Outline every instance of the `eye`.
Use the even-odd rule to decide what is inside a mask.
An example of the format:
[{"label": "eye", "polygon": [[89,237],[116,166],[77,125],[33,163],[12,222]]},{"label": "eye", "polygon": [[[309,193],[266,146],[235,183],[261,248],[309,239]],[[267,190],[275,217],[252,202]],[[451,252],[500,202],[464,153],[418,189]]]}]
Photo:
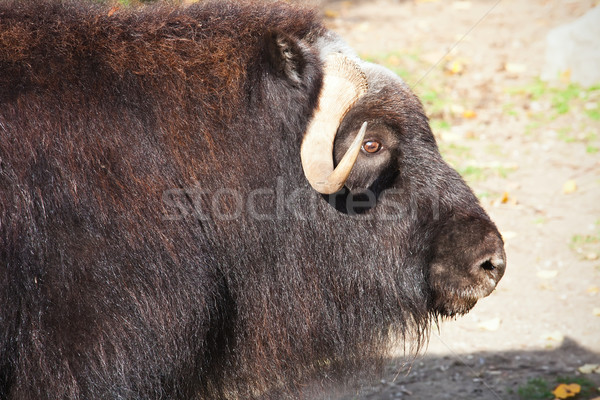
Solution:
[{"label": "eye", "polygon": [[373,154],[378,152],[382,147],[381,143],[377,141],[371,140],[366,140],[368,141],[363,142],[362,150],[366,152],[367,153]]}]

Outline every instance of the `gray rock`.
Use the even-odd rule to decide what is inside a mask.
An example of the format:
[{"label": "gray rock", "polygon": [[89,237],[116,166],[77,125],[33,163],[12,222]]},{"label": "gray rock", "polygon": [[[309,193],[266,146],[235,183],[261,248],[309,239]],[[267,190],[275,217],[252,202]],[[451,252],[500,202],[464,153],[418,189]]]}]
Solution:
[{"label": "gray rock", "polygon": [[563,71],[570,70],[571,81],[587,87],[600,83],[600,6],[594,8],[573,22],[555,28],[547,34],[546,62],[541,76],[542,80],[549,81],[556,80]]}]

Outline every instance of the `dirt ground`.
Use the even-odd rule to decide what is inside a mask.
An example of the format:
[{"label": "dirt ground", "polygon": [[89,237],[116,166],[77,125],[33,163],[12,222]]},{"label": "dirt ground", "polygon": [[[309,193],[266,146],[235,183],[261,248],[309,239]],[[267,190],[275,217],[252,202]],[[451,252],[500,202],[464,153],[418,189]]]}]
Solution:
[{"label": "dirt ground", "polygon": [[[328,26],[342,35],[360,55],[411,73],[407,81],[424,100],[444,156],[463,173],[505,237],[508,265],[506,273],[494,294],[479,302],[468,315],[443,323],[433,333],[427,349],[407,368],[401,350],[380,384],[358,390],[346,399],[519,399],[518,389],[526,387],[532,378],[540,377],[553,386],[563,377],[579,377],[578,367],[588,363],[600,364],[600,152],[600,124],[597,114],[600,90],[576,90],[567,110],[561,108],[561,93],[568,91],[567,74],[554,91],[537,80],[545,63],[545,37],[552,28],[575,19],[599,3],[585,0],[480,0],[466,1],[422,0],[321,2]],[[600,386],[600,374],[589,374],[585,378]]]}]

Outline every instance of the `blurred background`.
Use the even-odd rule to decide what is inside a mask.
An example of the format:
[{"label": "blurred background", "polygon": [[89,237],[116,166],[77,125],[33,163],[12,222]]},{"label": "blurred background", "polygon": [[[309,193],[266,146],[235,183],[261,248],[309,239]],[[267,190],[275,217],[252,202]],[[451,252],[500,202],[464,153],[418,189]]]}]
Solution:
[{"label": "blurred background", "polygon": [[[361,388],[343,399],[600,399],[600,190],[600,2],[596,0],[482,0],[462,1],[440,0],[407,0],[343,1],[311,0],[296,2],[318,8],[327,26],[344,37],[363,59],[382,64],[401,76],[422,99],[443,156],[468,182],[505,237],[508,269],[497,290],[478,304],[468,315],[434,326],[428,348],[415,360],[405,358],[401,348],[378,385]],[[119,0],[119,6],[137,5],[139,0]]]}]

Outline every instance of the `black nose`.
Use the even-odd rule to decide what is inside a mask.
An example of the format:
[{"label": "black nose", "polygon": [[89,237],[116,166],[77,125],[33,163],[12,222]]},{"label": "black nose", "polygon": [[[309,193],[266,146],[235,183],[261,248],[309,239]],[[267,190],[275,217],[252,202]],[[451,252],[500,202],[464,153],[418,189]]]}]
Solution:
[{"label": "black nose", "polygon": [[496,285],[502,277],[505,271],[506,265],[506,257],[502,240],[497,232],[489,232],[484,238],[480,249],[479,256],[473,264],[470,270],[472,274],[484,282],[488,286],[490,291],[494,289]]}]

